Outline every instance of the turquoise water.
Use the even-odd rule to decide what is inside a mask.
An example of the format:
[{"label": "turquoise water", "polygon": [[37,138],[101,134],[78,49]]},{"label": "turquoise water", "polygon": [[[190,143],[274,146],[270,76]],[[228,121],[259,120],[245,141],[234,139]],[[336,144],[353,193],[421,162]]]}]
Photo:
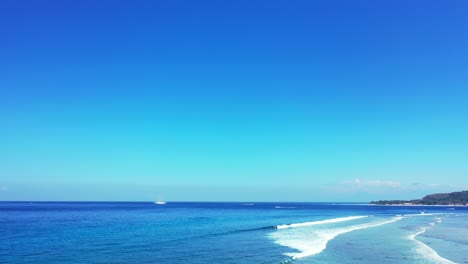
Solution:
[{"label": "turquoise water", "polygon": [[468,207],[420,207],[372,206],[361,204],[295,203],[170,203],[161,206],[150,202],[132,203],[93,203],[1,202],[0,207],[0,263],[306,263],[468,263]]}]

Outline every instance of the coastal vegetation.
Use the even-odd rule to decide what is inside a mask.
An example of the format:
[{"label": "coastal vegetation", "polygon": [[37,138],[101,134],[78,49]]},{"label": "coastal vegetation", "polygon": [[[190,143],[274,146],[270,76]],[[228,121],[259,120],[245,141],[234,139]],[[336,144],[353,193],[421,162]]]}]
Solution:
[{"label": "coastal vegetation", "polygon": [[370,204],[381,205],[468,205],[468,191],[459,191],[461,192],[441,193],[427,195],[421,199],[409,200],[387,200],[371,201]]}]

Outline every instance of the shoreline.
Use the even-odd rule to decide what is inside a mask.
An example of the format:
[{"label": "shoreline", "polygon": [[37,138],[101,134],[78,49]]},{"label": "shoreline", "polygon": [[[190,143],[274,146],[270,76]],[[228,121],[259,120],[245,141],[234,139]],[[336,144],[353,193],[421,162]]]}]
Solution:
[{"label": "shoreline", "polygon": [[417,204],[378,204],[370,203],[367,205],[378,206],[406,206],[410,207],[421,206],[440,207],[468,207],[468,205],[455,204],[439,205],[440,204],[435,205]]}]

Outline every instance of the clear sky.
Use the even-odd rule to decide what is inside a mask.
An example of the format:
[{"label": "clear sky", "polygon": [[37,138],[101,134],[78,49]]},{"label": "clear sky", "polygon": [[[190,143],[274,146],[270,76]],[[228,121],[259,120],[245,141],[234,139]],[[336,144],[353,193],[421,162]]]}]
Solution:
[{"label": "clear sky", "polygon": [[321,1],[279,1],[275,0],[197,1],[161,0],[133,1],[43,1],[3,0],[0,6],[0,200],[154,200],[158,198],[173,201],[364,201],[374,199],[417,198],[429,192],[468,190],[468,2],[463,0]]}]

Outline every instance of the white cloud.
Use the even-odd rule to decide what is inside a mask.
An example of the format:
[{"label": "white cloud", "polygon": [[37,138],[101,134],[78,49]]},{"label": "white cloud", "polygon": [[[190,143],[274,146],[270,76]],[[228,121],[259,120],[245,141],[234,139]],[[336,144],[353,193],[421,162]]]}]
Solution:
[{"label": "white cloud", "polygon": [[401,190],[404,188],[400,182],[396,181],[385,180],[375,179],[370,180],[364,179],[356,178],[353,180],[348,180],[332,186],[328,190],[337,193],[358,193],[362,192],[369,193],[377,193],[389,191],[396,191]]},{"label": "white cloud", "polygon": [[365,180],[355,179],[354,181],[354,185],[365,188],[371,188],[376,187],[376,188],[380,187],[399,188],[401,187],[401,183],[396,181],[392,181],[372,180]]},{"label": "white cloud", "polygon": [[357,178],[352,181],[349,181],[348,184],[354,187],[363,188],[399,188],[401,187],[401,183],[397,181],[374,180],[362,180],[358,178]]},{"label": "white cloud", "polygon": [[454,191],[467,190],[468,186],[464,185],[460,185],[432,183],[423,183],[419,182],[407,183],[402,183],[398,181],[387,180],[373,179],[365,179],[355,178],[354,180],[350,180],[344,181],[338,184],[330,186],[328,189],[333,192],[344,193],[357,193],[362,192],[371,193],[394,192],[412,192],[416,191],[435,192],[449,192]]},{"label": "white cloud", "polygon": [[429,182],[409,181],[407,182],[388,179],[375,179],[351,178],[351,179],[335,183],[324,188],[323,191],[326,193],[332,194],[343,199],[358,201],[366,201],[386,199],[390,200],[395,199],[401,199],[406,200],[423,198],[426,195],[434,193],[445,193],[464,190],[468,190],[468,186],[465,184],[458,184],[454,183],[446,184]]}]

